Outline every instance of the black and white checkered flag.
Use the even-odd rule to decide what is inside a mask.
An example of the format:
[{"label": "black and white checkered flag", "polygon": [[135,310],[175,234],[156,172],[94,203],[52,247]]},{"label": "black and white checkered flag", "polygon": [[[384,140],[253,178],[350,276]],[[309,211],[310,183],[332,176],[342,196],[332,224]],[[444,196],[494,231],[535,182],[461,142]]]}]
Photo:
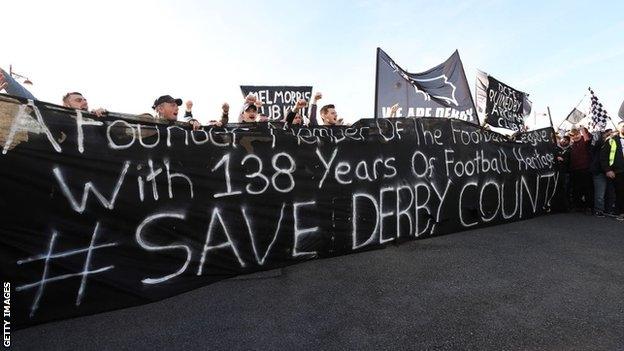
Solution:
[{"label": "black and white checkered flag", "polygon": [[589,124],[590,129],[594,131],[604,131],[607,125],[607,121],[610,117],[609,118],[607,111],[603,107],[602,103],[598,99],[593,90],[590,87],[589,89],[591,96],[591,106],[590,110],[591,116],[591,121]]}]

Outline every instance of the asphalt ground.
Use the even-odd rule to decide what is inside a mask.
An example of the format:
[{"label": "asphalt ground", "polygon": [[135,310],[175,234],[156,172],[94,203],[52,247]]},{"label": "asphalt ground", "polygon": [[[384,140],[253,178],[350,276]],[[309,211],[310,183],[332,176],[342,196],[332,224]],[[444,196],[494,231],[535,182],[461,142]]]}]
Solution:
[{"label": "asphalt ground", "polygon": [[303,263],[278,270],[220,282],[152,304],[41,325],[14,332],[11,337],[15,350],[344,350],[427,349],[454,350],[624,350],[624,223],[608,218],[597,218],[582,214],[557,214],[514,223],[414,241],[380,250]]}]

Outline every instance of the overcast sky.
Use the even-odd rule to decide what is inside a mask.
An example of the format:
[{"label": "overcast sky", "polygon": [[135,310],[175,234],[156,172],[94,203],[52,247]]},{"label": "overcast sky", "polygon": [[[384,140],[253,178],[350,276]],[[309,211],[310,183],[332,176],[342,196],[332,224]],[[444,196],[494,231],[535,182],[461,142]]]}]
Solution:
[{"label": "overcast sky", "polygon": [[195,101],[194,115],[204,122],[218,116],[221,103],[227,101],[237,110],[243,101],[239,85],[312,85],[324,94],[323,102],[336,104],[339,115],[349,122],[373,115],[376,47],[381,47],[400,65],[412,72],[423,71],[445,60],[455,49],[459,50],[473,94],[476,69],[481,69],[515,88],[529,93],[536,111],[542,112],[550,105],[555,123],[561,121],[586,93],[588,85],[594,89],[610,114],[615,118],[624,96],[624,1],[574,1],[344,1],[120,1],[5,1],[1,6],[3,31],[0,48],[0,66],[7,70],[10,63],[17,72],[28,76],[35,83],[30,89],[38,99],[58,103],[65,92],[80,91],[89,99],[90,108],[103,107],[113,111],[132,113],[150,112],[154,98],[166,94]]}]

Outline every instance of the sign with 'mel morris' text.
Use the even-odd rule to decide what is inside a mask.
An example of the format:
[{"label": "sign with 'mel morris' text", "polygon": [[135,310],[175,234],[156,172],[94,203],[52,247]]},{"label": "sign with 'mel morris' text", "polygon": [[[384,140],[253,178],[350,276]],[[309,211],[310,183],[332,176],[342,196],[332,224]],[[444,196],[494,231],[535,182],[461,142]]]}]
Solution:
[{"label": "sign with 'mel morris' text", "polygon": [[[262,104],[258,112],[265,115],[272,121],[282,121],[292,109],[299,99],[304,99],[308,102],[310,102],[313,86],[254,86],[244,85],[240,87],[244,98],[249,94],[255,95]],[[305,108],[302,112],[304,118],[308,118],[308,112]]]}]

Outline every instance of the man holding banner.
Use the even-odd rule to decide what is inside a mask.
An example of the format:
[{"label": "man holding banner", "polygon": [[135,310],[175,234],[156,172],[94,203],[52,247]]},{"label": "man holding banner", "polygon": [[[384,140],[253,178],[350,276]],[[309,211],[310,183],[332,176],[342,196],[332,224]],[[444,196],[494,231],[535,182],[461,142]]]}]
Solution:
[{"label": "man holding banner", "polygon": [[[89,109],[87,100],[81,93],[77,92],[69,92],[62,97],[63,106],[74,109],[78,110],[87,111]],[[90,112],[98,117],[104,116],[107,112],[104,108],[100,108],[90,111]]]},{"label": "man holding banner", "polygon": [[[176,122],[179,110],[179,106],[182,105],[182,99],[175,99],[169,95],[163,95],[156,99],[153,104],[152,107],[155,111],[158,118],[164,119],[171,122]],[[201,125],[198,121],[194,119],[190,119],[188,122],[191,127],[195,130],[199,129]]]}]

